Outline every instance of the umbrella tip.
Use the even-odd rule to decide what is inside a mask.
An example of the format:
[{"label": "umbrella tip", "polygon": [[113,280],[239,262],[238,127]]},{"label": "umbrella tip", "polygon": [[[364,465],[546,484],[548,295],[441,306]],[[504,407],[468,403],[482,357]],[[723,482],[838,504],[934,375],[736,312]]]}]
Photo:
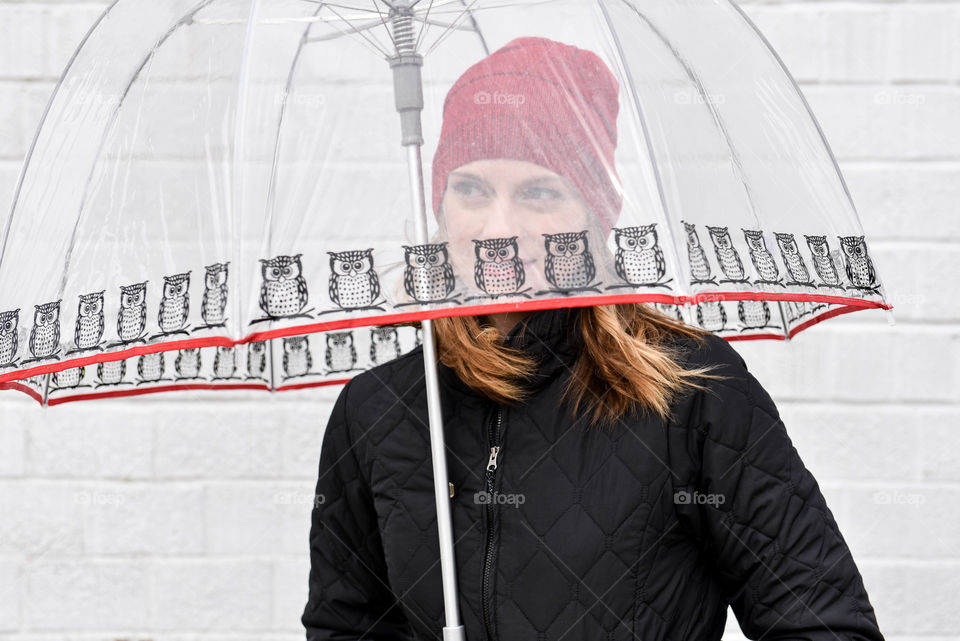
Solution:
[{"label": "umbrella tip", "polygon": [[887,322],[889,326],[895,326],[896,324],[895,318],[892,309],[886,309],[885,312],[886,312]]}]

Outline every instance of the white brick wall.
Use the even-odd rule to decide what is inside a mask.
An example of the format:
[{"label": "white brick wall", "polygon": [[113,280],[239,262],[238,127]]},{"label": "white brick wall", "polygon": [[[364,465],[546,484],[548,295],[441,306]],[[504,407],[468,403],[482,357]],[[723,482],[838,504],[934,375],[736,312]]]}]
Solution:
[{"label": "white brick wall", "polygon": [[[960,290],[960,0],[741,0],[801,83],[842,165],[896,312],[895,327],[882,312],[861,312],[812,327],[791,343],[751,342],[734,344],[777,401],[796,446],[818,480],[857,560],[886,638],[897,641],[960,640]],[[308,516],[321,437],[336,388],[255,396],[220,393],[178,403],[171,395],[75,404],[43,411],[14,392],[0,395],[0,639],[22,641],[85,640],[302,639],[299,617],[306,596]],[[6,211],[25,150],[53,84],[72,50],[105,3],[46,0],[0,1],[0,210]],[[727,639],[742,639],[731,613]]]}]

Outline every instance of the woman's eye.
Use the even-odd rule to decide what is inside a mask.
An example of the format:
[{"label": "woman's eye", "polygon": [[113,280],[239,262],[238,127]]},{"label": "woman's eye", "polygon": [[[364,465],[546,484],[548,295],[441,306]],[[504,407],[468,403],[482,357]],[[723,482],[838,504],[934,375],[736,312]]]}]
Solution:
[{"label": "woman's eye", "polygon": [[541,187],[532,187],[527,189],[523,192],[523,196],[525,199],[541,201],[550,200],[558,200],[562,199],[562,195],[558,190]]},{"label": "woman's eye", "polygon": [[453,189],[459,194],[466,197],[477,197],[485,195],[481,187],[477,182],[469,180],[461,180],[454,182]]}]

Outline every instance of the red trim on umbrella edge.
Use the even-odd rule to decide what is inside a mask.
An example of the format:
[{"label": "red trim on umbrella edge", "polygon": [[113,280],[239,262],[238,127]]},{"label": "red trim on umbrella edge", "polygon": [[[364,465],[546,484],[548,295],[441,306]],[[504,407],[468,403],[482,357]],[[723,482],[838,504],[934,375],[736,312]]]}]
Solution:
[{"label": "red trim on umbrella edge", "polygon": [[[835,303],[845,306],[820,315],[801,324],[791,330],[789,337],[821,321],[843,314],[866,309],[893,309],[893,305],[865,299],[807,294],[781,294],[773,292],[719,292],[715,293],[702,293],[692,296],[672,296],[665,294],[633,294],[573,297],[564,299],[544,299],[449,308],[353,319],[347,319],[258,332],[237,341],[224,337],[208,337],[158,343],[43,365],[33,368],[0,376],[0,389],[15,389],[26,392],[42,403],[42,397],[29,387],[15,381],[32,376],[67,369],[96,363],[123,360],[134,356],[193,347],[220,346],[230,347],[256,341],[349,328],[391,324],[447,317],[514,311],[521,311],[635,302],[653,302],[676,304],[723,300],[762,300]],[[48,399],[48,406],[79,400],[86,400],[189,389],[270,389],[266,386],[250,384],[183,384],[147,388],[78,395],[56,399]],[[278,387],[273,391],[284,391],[345,383],[348,379],[298,384]],[[752,334],[744,336],[720,336],[729,341],[766,339],[783,340],[789,338],[782,334]]]}]

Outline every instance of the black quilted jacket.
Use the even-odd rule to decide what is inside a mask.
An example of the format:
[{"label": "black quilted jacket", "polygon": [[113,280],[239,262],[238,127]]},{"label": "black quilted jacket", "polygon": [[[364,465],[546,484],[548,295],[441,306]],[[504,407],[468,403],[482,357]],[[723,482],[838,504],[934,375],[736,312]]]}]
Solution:
[{"label": "black quilted jacket", "polygon": [[[710,392],[689,393],[674,404],[674,421],[667,423],[638,414],[627,418],[612,433],[586,428],[589,414],[575,424],[558,400],[577,352],[578,310],[536,311],[511,331],[506,341],[541,356],[535,396],[521,407],[499,406],[470,390],[444,365],[440,370],[455,547],[461,613],[468,641],[720,640],[729,603],[747,638],[770,640],[882,640],[861,576],[817,484],[792,445],[772,400],[727,341],[711,335],[702,349],[680,336],[688,364],[716,363],[729,381],[709,381]],[[422,348],[355,377],[341,390],[323,439],[310,538],[309,598],[302,615],[308,641],[440,639],[444,619],[422,353]]]}]

